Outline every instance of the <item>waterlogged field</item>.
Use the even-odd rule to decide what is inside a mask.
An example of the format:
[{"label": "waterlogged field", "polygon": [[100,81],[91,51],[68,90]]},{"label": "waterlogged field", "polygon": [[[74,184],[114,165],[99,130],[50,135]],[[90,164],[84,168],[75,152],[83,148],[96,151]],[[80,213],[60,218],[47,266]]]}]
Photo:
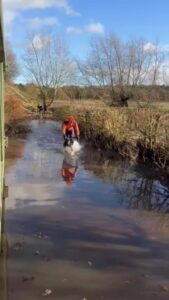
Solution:
[{"label": "waterlogged field", "polygon": [[[32,132],[24,139],[10,139],[7,153],[6,174],[6,182],[9,187],[9,196],[6,202],[5,232],[8,245],[7,272],[8,281],[7,290],[9,300],[37,300],[47,296],[53,300],[82,300],[141,299],[150,300],[155,298],[160,300],[168,299],[169,287],[168,283],[169,273],[169,252],[168,231],[169,227],[168,206],[169,197],[168,182],[152,170],[140,165],[130,165],[127,161],[110,160],[102,156],[100,152],[84,145],[79,156],[68,157],[63,154],[63,143],[60,133],[60,124],[50,121],[31,121]],[[68,178],[63,176],[65,171],[73,175]]]}]

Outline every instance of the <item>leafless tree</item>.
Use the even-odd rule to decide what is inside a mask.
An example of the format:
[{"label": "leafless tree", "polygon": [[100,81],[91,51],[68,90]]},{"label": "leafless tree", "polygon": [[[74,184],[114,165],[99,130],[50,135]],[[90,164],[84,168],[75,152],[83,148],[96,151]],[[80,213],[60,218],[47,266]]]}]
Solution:
[{"label": "leafless tree", "polygon": [[30,35],[27,40],[27,46],[24,57],[24,65],[26,69],[26,72],[32,82],[39,86],[40,93],[41,99],[44,106],[50,106],[56,98],[58,88],[63,86],[67,84],[72,84],[74,80],[75,72],[75,64],[71,59],[69,50],[67,45],[63,39],[57,36],[57,37],[50,34],[40,34],[35,36]]},{"label": "leafless tree", "polygon": [[[87,85],[91,85],[103,87],[105,90],[109,90],[109,94],[112,100],[115,101],[117,100],[120,101],[121,105],[125,105],[126,98],[124,94],[124,85],[126,85],[126,77],[127,79],[126,73],[127,69],[126,68],[126,50],[123,44],[117,36],[113,34],[108,35],[100,38],[93,39],[90,45],[90,51],[88,57],[84,63],[78,63],[79,69],[81,74],[84,81]],[[118,88],[118,93],[116,92]]]},{"label": "leafless tree", "polygon": [[136,39],[129,42],[128,45],[128,53],[130,65],[130,71],[129,82],[132,86],[136,86],[141,85],[146,83],[147,77],[150,71],[152,60],[152,52],[147,45],[147,48],[146,46],[146,42],[144,39],[140,38],[141,39]]},{"label": "leafless tree", "polygon": [[152,65],[152,81],[151,79],[152,85],[154,85],[155,86],[162,83],[162,67],[163,63],[165,60],[165,56],[164,52],[160,48],[158,40],[157,40],[154,46],[154,49],[152,49],[153,60]]},{"label": "leafless tree", "polygon": [[13,81],[15,79],[19,72],[19,68],[16,60],[16,57],[9,42],[7,41],[5,45],[5,50],[6,62],[6,66],[5,79],[9,81]]},{"label": "leafless tree", "polygon": [[81,76],[86,84],[91,86],[93,85],[103,87],[105,90],[109,88],[111,98],[113,102],[118,103],[122,106],[128,106],[128,101],[132,96],[131,91],[131,87],[139,86],[145,84],[151,84],[157,82],[162,59],[158,46],[148,43],[143,38],[130,40],[128,43],[124,43],[114,34],[110,33],[104,37],[93,39],[90,45],[90,50],[87,58],[83,63],[79,62],[78,64]]},{"label": "leafless tree", "polygon": [[88,56],[85,62],[81,63],[81,62],[78,63],[79,69],[85,84],[92,86],[97,86],[105,88],[110,90],[110,95],[113,99],[115,91],[115,86],[122,86],[122,84],[124,73],[123,49],[122,45],[120,41],[113,33],[105,37],[97,38],[92,40],[90,46],[90,51]]}]

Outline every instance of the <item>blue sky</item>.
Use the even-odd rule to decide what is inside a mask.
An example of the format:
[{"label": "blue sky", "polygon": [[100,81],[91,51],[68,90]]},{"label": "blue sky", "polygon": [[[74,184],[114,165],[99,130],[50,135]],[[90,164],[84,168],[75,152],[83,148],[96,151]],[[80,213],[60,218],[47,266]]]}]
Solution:
[{"label": "blue sky", "polygon": [[48,29],[61,34],[68,42],[71,51],[74,57],[84,57],[87,51],[90,38],[94,35],[102,35],[109,31],[113,31],[124,41],[131,37],[145,37],[149,43],[153,43],[157,37],[161,44],[165,46],[169,44],[169,0],[121,0],[64,0],[3,0],[5,32],[6,38],[10,41],[19,61],[22,55],[25,45],[25,37],[28,32],[33,30],[35,34],[42,30]]}]

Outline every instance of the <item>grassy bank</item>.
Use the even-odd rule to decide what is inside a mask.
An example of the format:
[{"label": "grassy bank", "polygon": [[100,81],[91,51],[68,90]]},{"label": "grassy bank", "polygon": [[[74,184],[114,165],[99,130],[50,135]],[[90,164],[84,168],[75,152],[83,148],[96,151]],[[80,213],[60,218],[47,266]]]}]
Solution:
[{"label": "grassy bank", "polygon": [[82,133],[86,140],[90,141],[94,146],[103,150],[115,151],[119,153],[122,157],[126,157],[133,160],[139,160],[150,163],[169,172],[169,114],[166,112],[159,112],[155,110],[147,109],[132,109],[126,108],[124,109],[101,107],[95,105],[87,108],[87,110],[83,104],[79,105],[74,104],[71,106],[67,104],[65,105],[61,104],[53,109],[53,113],[54,119],[61,120],[63,119],[65,115],[72,114],[77,118]]},{"label": "grassy bank", "polygon": [[17,90],[13,89],[13,85],[6,84],[5,93],[5,132],[7,136],[25,135],[26,134],[31,131],[25,120],[29,118],[30,114],[30,110],[28,108],[28,102],[24,101],[22,97],[17,92]]},{"label": "grassy bank", "polygon": [[[103,100],[96,100],[94,101],[89,99],[84,101],[80,100],[57,100],[48,111],[46,117],[49,118],[53,118],[56,120],[63,120],[66,115],[72,114],[75,116],[79,123],[82,134],[86,140],[91,142],[94,146],[103,150],[111,152],[115,151],[123,157],[135,160],[139,160],[150,163],[161,169],[166,170],[169,174],[169,116],[168,107],[165,105],[161,106],[157,105],[150,108],[143,109],[134,107],[124,108],[115,108],[109,107]],[[6,85],[6,100],[5,104],[6,126],[6,131],[8,135],[12,134],[16,135],[29,132],[29,129],[23,120],[36,117],[36,109],[37,101],[29,100],[27,99],[26,94],[21,94],[20,90],[15,86]]]}]

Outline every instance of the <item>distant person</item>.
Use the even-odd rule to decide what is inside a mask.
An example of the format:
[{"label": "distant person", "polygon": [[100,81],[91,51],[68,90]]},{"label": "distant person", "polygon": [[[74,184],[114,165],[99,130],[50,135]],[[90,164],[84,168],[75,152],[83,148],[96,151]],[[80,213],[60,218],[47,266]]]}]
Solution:
[{"label": "distant person", "polygon": [[62,129],[62,132],[64,140],[64,146],[67,146],[67,141],[75,139],[78,141],[79,141],[80,132],[78,124],[73,116],[70,116],[66,118],[65,117]]},{"label": "distant person", "polygon": [[40,104],[38,104],[37,108],[37,112],[40,114],[42,111],[43,113],[43,106]]}]

